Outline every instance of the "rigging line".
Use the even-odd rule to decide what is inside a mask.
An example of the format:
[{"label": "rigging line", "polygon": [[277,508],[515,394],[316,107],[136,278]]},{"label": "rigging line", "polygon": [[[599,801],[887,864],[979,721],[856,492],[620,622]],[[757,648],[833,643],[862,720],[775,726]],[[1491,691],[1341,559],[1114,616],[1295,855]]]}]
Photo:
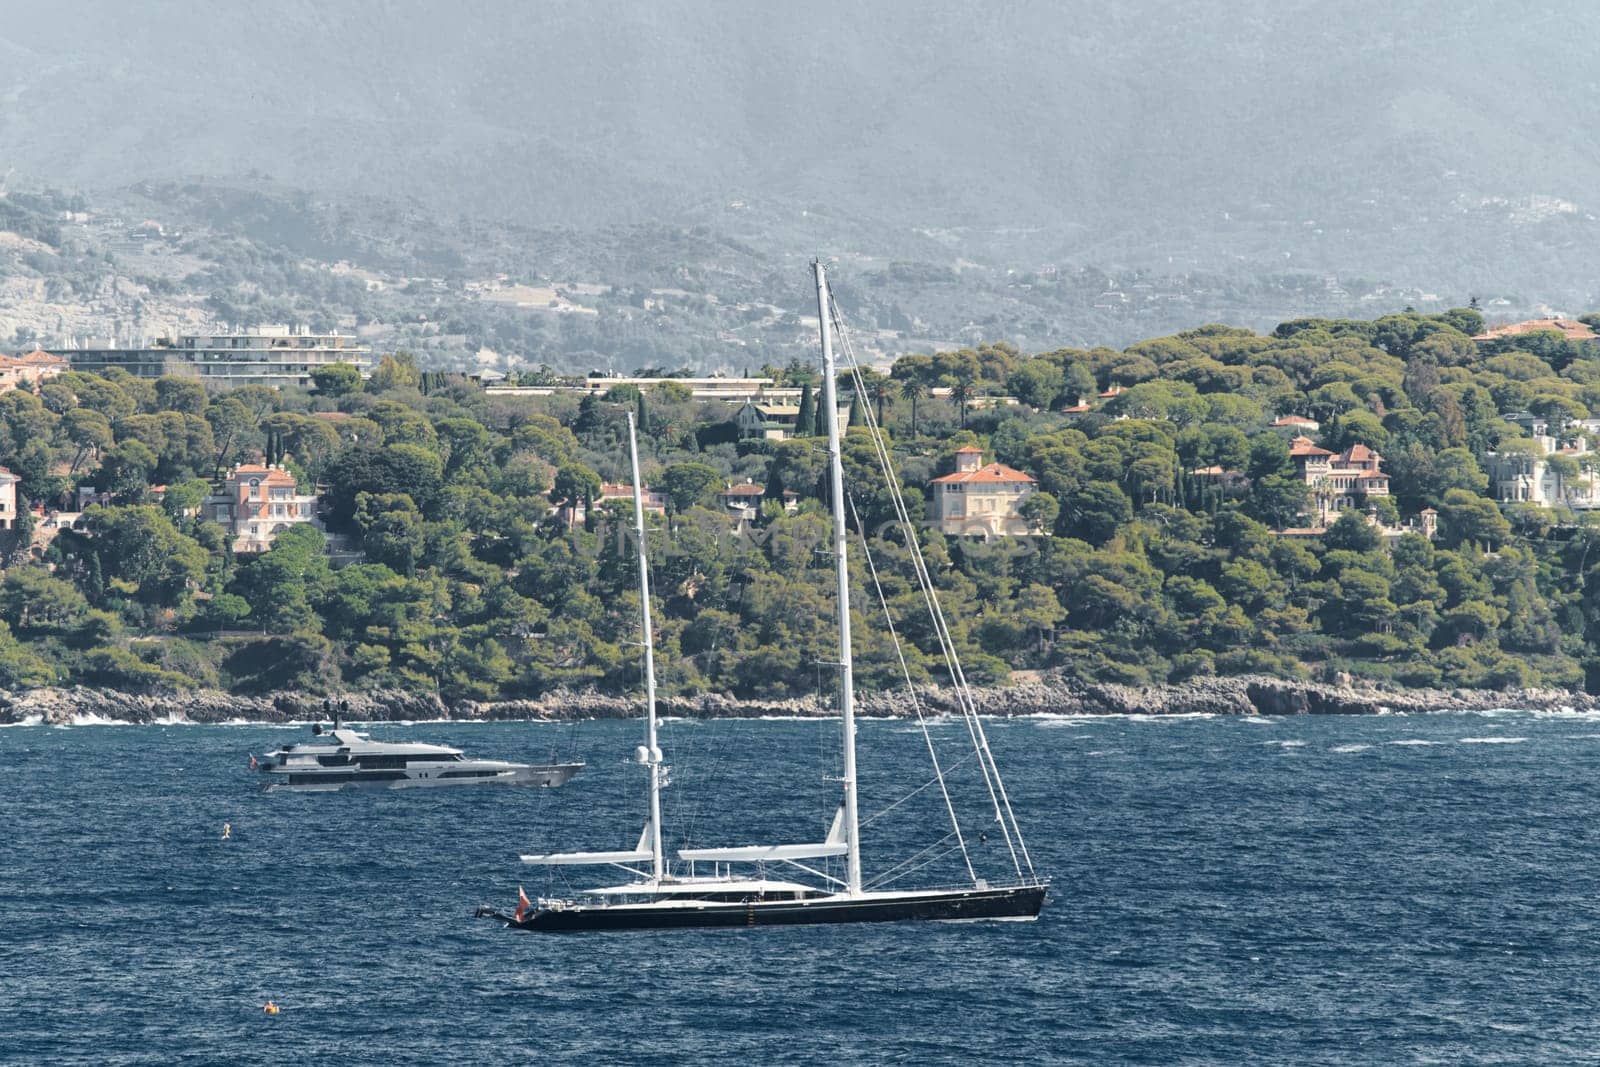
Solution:
[{"label": "rigging line", "polygon": [[[696,735],[703,731],[708,733],[712,754],[709,769],[704,771],[692,758],[686,763],[674,761],[680,772],[677,779],[682,786],[695,781],[702,787],[694,790],[689,804],[674,805],[673,821],[681,833],[681,847],[688,847],[692,844],[700,815],[712,791],[712,787],[719,777],[727,746],[716,744],[716,735],[721,728],[720,717],[714,716],[709,720],[697,720]],[[678,753],[687,754],[687,746],[678,746]]]},{"label": "rigging line", "polygon": [[911,875],[941,860],[951,852],[955,851],[955,847],[953,846],[944,852],[931,857],[923,863],[894,875],[892,879],[876,878],[870,884],[870,888],[877,889]]},{"label": "rigging line", "polygon": [[[942,778],[936,777],[929,779],[897,800],[876,812],[861,822],[863,826],[870,824],[874,821],[887,815],[901,805],[905,803],[935,784],[942,784]],[[970,753],[943,768],[946,775],[952,773],[971,760],[976,758],[976,753]]]},{"label": "rigging line", "polygon": [[[907,547],[931,619],[974,747],[979,754],[986,787],[994,809],[995,821],[999,825],[1018,876],[1022,876],[1022,863],[1026,860],[1031,874],[1032,865],[1024,844],[1020,861],[1017,854],[1021,835],[1007,797],[1002,811],[1003,785],[977,718],[977,711],[929,572],[917,541],[884,438],[870,405],[861,405],[897,518],[907,531]],[[830,316],[838,330],[849,365],[853,385],[862,396],[866,392],[860,366],[837,305],[830,304]]]},{"label": "rigging line", "polygon": [[[939,635],[959,700],[967,718],[969,733],[985,767],[984,776],[995,809],[996,821],[1000,826],[1019,877],[1023,871],[1017,857],[1018,847],[1031,875],[1033,866],[1013,810],[976,709],[975,702],[949,633],[948,626],[914,533],[908,532],[908,545],[936,631]],[[898,517],[913,531],[880,427],[869,403],[861,406]],[[853,384],[861,396],[867,394],[861,368],[837,303],[830,298],[830,317],[838,332],[848,361]]]},{"label": "rigging line", "polygon": [[[912,706],[925,742],[945,806],[961,848],[964,861],[972,878],[976,879],[948,790],[940,763],[909,671],[909,667],[890,612],[873,557],[855,503],[853,494],[846,494],[849,505],[876,594],[880,604]],[[869,818],[863,825],[867,825],[927,787],[926,783],[910,794]]]},{"label": "rigging line", "polygon": [[952,834],[947,835],[882,872],[869,883],[873,888],[899,879],[945,857],[957,850],[958,846],[953,845],[936,852],[949,842]]},{"label": "rigging line", "polygon": [[[964,714],[970,714],[974,745],[986,759],[986,777],[992,773],[1019,844],[1022,845],[1020,828],[1016,823],[1002,779],[988,744],[964,670],[955,651],[954,642],[918,543],[907,539],[920,580],[924,585],[924,595],[946,651],[947,662]],[[897,515],[912,529],[882,432],[871,405],[863,405],[863,410],[890,493],[897,506]],[[865,383],[842,313],[834,300],[830,305],[831,317],[849,361],[853,385],[862,394],[866,394]],[[1001,816],[998,800],[995,807],[997,820],[1005,830],[1007,820]],[[1024,859],[1028,855],[1023,844]]]},{"label": "rigging line", "polygon": [[911,864],[916,863],[931,853],[947,844],[954,837],[953,833],[946,834],[920,849],[878,874],[873,883],[880,882]]},{"label": "rigging line", "polygon": [[[963,679],[953,640],[943,617],[933,590],[932,580],[920,553],[920,547],[914,543],[914,532],[907,532],[908,554],[918,575],[919,589],[934,626],[944,660],[960,701],[963,695],[960,686]],[[970,699],[962,704],[963,717],[975,750],[979,753],[985,784],[993,805],[996,821],[1000,825],[1019,875],[1021,871],[1011,839],[1011,828],[1007,827],[992,776],[998,774],[997,769],[992,769],[982,760],[982,749],[970,718],[976,709],[968,706]],[[867,417],[880,467],[883,471],[898,518],[907,531],[914,531],[903,497],[899,494],[891,463],[873,415],[869,410]],[[858,363],[852,366],[853,381],[857,389],[865,391]],[[854,360],[847,333],[844,337],[847,354]]]}]

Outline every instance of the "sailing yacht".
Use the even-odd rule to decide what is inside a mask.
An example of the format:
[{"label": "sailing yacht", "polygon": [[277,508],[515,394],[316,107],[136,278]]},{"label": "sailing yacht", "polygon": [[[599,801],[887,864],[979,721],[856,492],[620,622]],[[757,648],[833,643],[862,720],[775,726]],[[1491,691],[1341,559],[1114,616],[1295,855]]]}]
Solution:
[{"label": "sailing yacht", "polygon": [[[994,820],[1012,860],[1015,878],[996,886],[976,875],[930,739],[929,751],[971,882],[955,888],[883,889],[864,884],[858,806],[847,532],[831,319],[834,311],[822,263],[813,264],[819,311],[832,516],[832,544],[837,586],[839,709],[843,735],[840,807],[820,843],[678,849],[676,868],[665,862],[661,829],[662,754],[658,742],[649,574],[635,427],[631,413],[628,420],[644,654],[645,696],[645,741],[634,754],[648,776],[646,824],[633,850],[527,854],[521,860],[532,866],[616,866],[632,876],[626,882],[589,889],[572,899],[542,898],[532,902],[519,890],[519,903],[510,915],[485,904],[476,915],[503,921],[508,928],[546,932],[811,924],[905,920],[1034,920],[1043,906],[1049,881],[1035,874],[975,708],[915,537],[907,536],[908,547],[956,689],[993,808]],[[866,405],[868,424],[905,530],[912,530],[883,436]],[[816,880],[802,881],[768,877],[768,868],[776,866]],[[843,879],[828,873],[815,860],[844,859]],[[864,396],[858,364],[850,353],[851,369]]]}]

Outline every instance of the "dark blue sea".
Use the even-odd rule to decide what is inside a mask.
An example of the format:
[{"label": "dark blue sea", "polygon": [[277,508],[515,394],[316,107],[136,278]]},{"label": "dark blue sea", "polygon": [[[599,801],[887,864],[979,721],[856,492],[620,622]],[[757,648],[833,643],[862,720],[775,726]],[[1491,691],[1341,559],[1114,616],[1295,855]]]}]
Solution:
[{"label": "dark blue sea", "polygon": [[[266,794],[247,757],[303,736],[304,726],[24,726],[0,729],[0,1060],[24,1063],[676,1063],[910,1063],[975,1061],[1117,1064],[1581,1063],[1600,1057],[1600,717],[1512,712],[1339,718],[1020,719],[988,725],[1035,863],[1055,880],[1042,920],[1029,924],[923,924],[557,936],[514,933],[470,915],[475,905],[560,889],[517,861],[517,851],[632,848],[642,822],[640,769],[625,762],[640,732],[634,722],[379,725],[373,736],[446,742],[490,758],[582,757],[588,769],[563,789]],[[666,723],[668,837],[701,845],[820,840],[836,799],[837,726],[797,721]],[[862,723],[862,816],[911,796],[866,826],[867,872],[887,870],[948,832],[921,735],[905,722]],[[962,724],[942,723],[933,728],[954,783],[977,765],[961,761]],[[979,804],[970,838],[980,866],[1007,859]],[[959,855],[937,853],[903,885],[946,880]],[[561,877],[604,884],[606,873],[568,870]]]}]

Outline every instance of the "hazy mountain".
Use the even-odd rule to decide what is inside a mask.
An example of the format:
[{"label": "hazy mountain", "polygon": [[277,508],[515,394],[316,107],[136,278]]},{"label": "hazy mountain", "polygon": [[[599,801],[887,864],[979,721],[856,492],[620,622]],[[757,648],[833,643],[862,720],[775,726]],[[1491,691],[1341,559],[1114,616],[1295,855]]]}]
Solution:
[{"label": "hazy mountain", "polygon": [[0,27],[0,165],[32,178],[100,191],[147,179],[264,179],[330,199],[380,193],[441,212],[506,217],[532,226],[705,221],[748,238],[831,243],[849,235],[899,255],[899,241],[927,241],[955,256],[1207,268],[1241,263],[1394,274],[1406,284],[1548,287],[1556,297],[1583,299],[1595,266],[1600,86],[1588,48],[1600,11],[1578,0],[1318,4],[1297,0],[1147,0],[1136,5],[1057,0],[986,5],[967,2],[752,4],[735,0],[522,0],[451,5],[416,2],[276,0],[224,5],[170,0],[13,5]]}]

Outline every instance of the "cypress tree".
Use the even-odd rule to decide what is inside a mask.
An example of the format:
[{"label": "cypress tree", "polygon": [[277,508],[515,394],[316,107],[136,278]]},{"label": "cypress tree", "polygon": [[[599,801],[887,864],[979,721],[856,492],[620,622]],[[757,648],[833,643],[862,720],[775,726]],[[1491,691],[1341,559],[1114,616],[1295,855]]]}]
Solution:
[{"label": "cypress tree", "polygon": [[816,421],[817,411],[811,385],[808,381],[802,389],[796,423],[796,436],[809,435]]},{"label": "cypress tree", "polygon": [[856,427],[864,425],[864,416],[861,407],[860,395],[853,392],[847,422],[847,427]]},{"label": "cypress tree", "polygon": [[649,417],[647,403],[643,390],[639,390],[637,398],[636,407],[636,421],[638,425],[638,433],[642,436],[649,434]]}]

